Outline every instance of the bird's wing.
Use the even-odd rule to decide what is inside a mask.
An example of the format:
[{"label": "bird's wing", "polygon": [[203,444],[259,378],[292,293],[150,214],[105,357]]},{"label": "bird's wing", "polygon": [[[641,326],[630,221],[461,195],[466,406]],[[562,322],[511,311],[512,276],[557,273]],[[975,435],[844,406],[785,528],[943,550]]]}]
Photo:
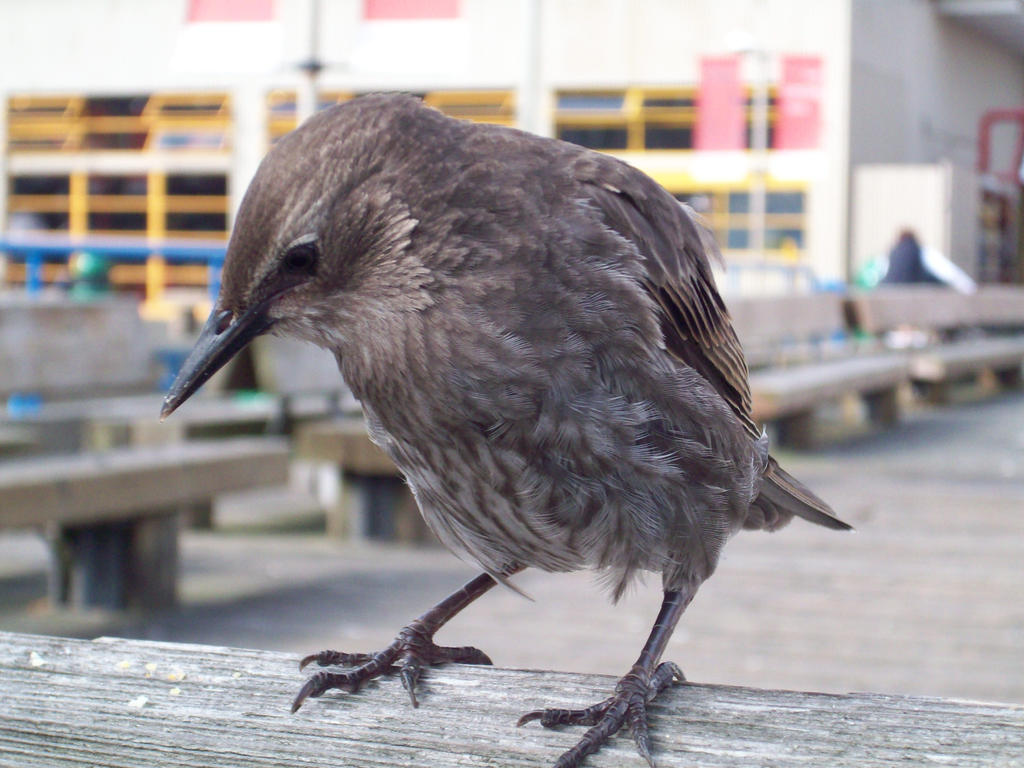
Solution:
[{"label": "bird's wing", "polygon": [[633,244],[645,259],[646,275],[645,286],[662,311],[661,323],[667,349],[676,357],[699,372],[725,400],[755,438],[761,435],[751,416],[751,399],[746,362],[727,310],[714,282],[709,256],[719,258],[718,250],[710,233],[695,221],[685,207],[648,177],[624,163],[606,156],[587,153],[577,156],[573,169],[585,199],[597,209],[608,227]]}]

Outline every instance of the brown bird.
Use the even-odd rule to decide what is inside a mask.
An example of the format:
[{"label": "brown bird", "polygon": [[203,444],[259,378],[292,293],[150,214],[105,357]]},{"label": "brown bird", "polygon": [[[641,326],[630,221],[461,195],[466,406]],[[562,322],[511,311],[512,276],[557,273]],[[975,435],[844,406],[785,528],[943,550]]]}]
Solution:
[{"label": "brown bird", "polygon": [[620,161],[573,145],[499,127],[453,120],[407,96],[371,95],[320,112],[279,142],[264,159],[244,198],[228,247],[219,299],[162,407],[164,418],[255,336],[270,331],[305,339],[334,352],[345,381],[362,403],[369,433],[402,471],[429,526],[443,543],[477,562],[485,572],[404,628],[387,648],[372,655],[323,651],[302,661],[350,668],[314,674],[301,689],[292,709],[334,687],[354,691],[366,680],[396,669],[416,706],[415,684],[425,666],[446,661],[491,663],[478,649],[438,647],[431,638],[440,627],[474,599],[527,566],[552,571],[596,569],[617,598],[640,570],[662,573],[664,602],[642,653],[608,699],[584,710],[537,710],[519,720],[592,726],[556,766],[576,766],[627,723],[639,750],[652,766],[645,705],[682,673],[660,658],[673,629],[701,583],[712,574],[725,541],[741,528],[775,530],[795,516],[832,528],[848,529],[824,502],[779,467],[752,418],[746,363],[709,265],[716,246],[689,211],[649,177]]}]

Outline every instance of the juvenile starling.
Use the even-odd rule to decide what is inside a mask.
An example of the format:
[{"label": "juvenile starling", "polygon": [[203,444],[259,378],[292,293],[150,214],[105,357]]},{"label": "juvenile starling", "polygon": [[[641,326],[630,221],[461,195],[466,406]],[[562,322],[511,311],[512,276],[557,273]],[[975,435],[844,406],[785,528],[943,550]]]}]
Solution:
[{"label": "juvenile starling", "polygon": [[626,723],[642,755],[652,764],[645,705],[682,673],[672,663],[659,663],[666,643],[698,587],[714,571],[723,543],[741,528],[775,530],[796,516],[830,528],[847,529],[824,502],[779,467],[752,419],[746,363],[709,267],[714,243],[685,207],[646,175],[618,160],[573,145],[500,127],[453,120],[407,96],[372,95],[325,110],[279,141],[263,161],[242,202],[229,244],[219,299],[162,407],[165,417],[255,336],[270,331],[305,339],[334,352],[344,379],[362,404],[369,432],[404,474],[427,523],[442,542],[478,562],[484,573],[404,628],[388,647],[374,655],[323,651],[302,661],[349,668],[312,675],[292,707],[335,687],[355,692],[364,681],[396,668],[415,705],[415,684],[425,665],[449,661],[490,663],[478,649],[438,647],[433,633],[467,604],[525,567],[562,571],[596,569],[617,599],[639,570],[662,573],[664,602],[642,653],[609,698],[585,710],[534,710],[519,721],[592,726],[556,766],[577,766]]}]

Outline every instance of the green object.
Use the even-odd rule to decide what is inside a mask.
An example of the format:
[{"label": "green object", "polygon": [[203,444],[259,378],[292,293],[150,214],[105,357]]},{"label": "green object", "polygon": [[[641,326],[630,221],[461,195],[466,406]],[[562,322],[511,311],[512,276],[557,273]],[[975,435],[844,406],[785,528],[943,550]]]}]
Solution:
[{"label": "green object", "polygon": [[888,265],[888,260],[884,257],[875,257],[868,260],[856,273],[853,281],[855,286],[862,289],[871,289],[876,287],[884,277],[886,273]]},{"label": "green object", "polygon": [[70,261],[69,268],[72,283],[70,293],[73,298],[88,299],[107,294],[110,290],[110,263],[106,257],[89,251],[81,251],[74,255]]},{"label": "green object", "polygon": [[274,401],[274,396],[268,393],[257,390],[238,390],[232,393],[232,400],[241,407],[249,407],[258,408]]}]

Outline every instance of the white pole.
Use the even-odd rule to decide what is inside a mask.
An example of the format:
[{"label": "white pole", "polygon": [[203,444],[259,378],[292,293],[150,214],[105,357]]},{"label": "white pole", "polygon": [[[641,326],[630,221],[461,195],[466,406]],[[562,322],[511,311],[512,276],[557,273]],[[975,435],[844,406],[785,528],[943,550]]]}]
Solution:
[{"label": "white pole", "polygon": [[296,126],[300,125],[316,112],[318,104],[318,89],[317,85],[319,73],[323,67],[319,54],[320,0],[310,0],[309,9],[309,25],[308,58],[298,66],[304,75],[298,89],[296,101]]},{"label": "white pole", "polygon": [[750,197],[751,247],[755,257],[763,261],[766,259],[766,187],[768,171],[768,139],[769,117],[768,69],[769,59],[768,53],[762,49],[755,49],[752,53],[755,72],[755,85],[753,97],[753,119],[752,134],[753,171]]},{"label": "white pole", "polygon": [[548,132],[541,107],[542,92],[541,81],[541,0],[521,0],[522,16],[522,66],[520,71],[521,75],[517,90],[517,126],[523,130],[543,135]]}]

